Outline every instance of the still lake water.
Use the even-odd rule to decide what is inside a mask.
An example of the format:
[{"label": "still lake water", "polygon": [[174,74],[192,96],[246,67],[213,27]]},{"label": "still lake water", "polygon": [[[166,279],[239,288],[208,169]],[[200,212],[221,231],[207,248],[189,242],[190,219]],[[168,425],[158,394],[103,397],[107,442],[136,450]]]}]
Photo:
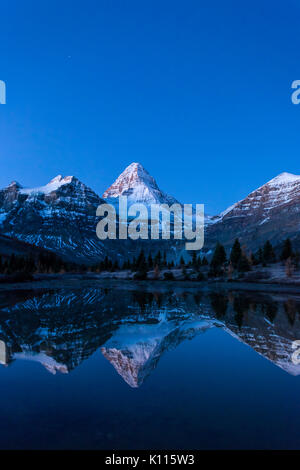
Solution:
[{"label": "still lake water", "polygon": [[180,288],[166,284],[162,287],[117,287],[104,288],[92,284],[88,287],[0,292],[0,373],[1,398],[0,415],[0,449],[220,449],[255,448],[274,449],[287,448],[300,449],[300,365],[292,364],[292,341],[300,339],[300,297],[284,294],[217,291],[203,292],[196,288]]}]

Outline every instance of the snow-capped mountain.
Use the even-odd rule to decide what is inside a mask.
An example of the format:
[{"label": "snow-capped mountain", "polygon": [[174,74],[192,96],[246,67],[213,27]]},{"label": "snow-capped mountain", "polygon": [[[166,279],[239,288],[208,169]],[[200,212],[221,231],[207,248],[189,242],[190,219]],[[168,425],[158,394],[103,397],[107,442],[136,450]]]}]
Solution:
[{"label": "snow-capped mountain", "polygon": [[[138,255],[142,246],[146,253],[164,250],[168,252],[169,259],[176,259],[185,254],[184,240],[140,240],[99,240],[96,234],[97,217],[96,212],[98,205],[105,202],[112,202],[117,206],[118,196],[128,196],[129,205],[138,202],[148,205],[153,203],[170,205],[179,201],[160,190],[152,176],[138,163],[132,163],[105,192],[102,199],[93,191],[74,176],[63,177],[59,175],[51,180],[48,184],[34,188],[23,188],[16,180],[0,192],[0,235],[52,251],[69,260],[82,263],[95,263],[107,255],[111,258],[120,260]],[[218,240],[229,250],[237,236],[250,250],[255,250],[269,239],[275,247],[288,237],[292,239],[295,249],[300,248],[300,176],[282,173],[251,193],[244,199],[234,204],[218,216],[205,218],[205,235],[204,252],[210,253]],[[3,239],[3,243],[7,245],[8,241]],[[145,222],[149,227],[149,220]]]},{"label": "snow-capped mountain", "polygon": [[[56,253],[67,260],[79,263],[95,263],[107,256],[112,259],[117,259],[121,261],[129,257],[138,256],[142,244],[145,251],[155,253],[159,250],[169,250],[173,242],[168,240],[158,240],[154,241],[142,240],[101,240],[96,236],[96,227],[99,220],[96,216],[96,212],[98,205],[107,202],[74,176],[65,177],[58,175],[45,185],[34,188],[24,188],[18,183],[14,181],[7,187],[0,191],[0,234]],[[156,202],[171,204],[177,201],[159,190],[153,178],[138,164],[132,164],[118,181],[121,195],[121,188],[127,187],[126,194],[130,194],[129,201],[149,203]],[[116,191],[111,198],[109,202],[117,202]],[[176,257],[176,253],[172,250],[171,256]],[[175,241],[175,245],[179,245],[179,241]]]},{"label": "snow-capped mountain", "polygon": [[0,191],[0,230],[3,234],[55,252],[67,259],[78,262],[86,262],[101,258],[107,254],[106,249],[110,248],[107,242],[105,249],[102,241],[96,237],[96,210],[99,204],[104,202],[97,194],[73,176],[63,177],[59,175],[44,186],[28,189],[15,182],[11,183],[8,187]]},{"label": "snow-capped mountain", "polygon": [[300,176],[295,175],[288,173],[282,173],[265,184],[252,192],[244,199],[234,204],[224,211],[217,217],[211,221],[213,221],[206,229],[206,249],[212,246],[218,240],[226,246],[231,246],[235,238],[239,237],[242,243],[247,245],[249,249],[256,249],[269,239],[275,246],[280,244],[285,238],[289,237],[295,242],[295,246],[300,245],[299,227],[300,225]]},{"label": "snow-capped mountain", "polygon": [[300,176],[295,175],[288,173],[282,173],[251,193],[244,199],[236,203],[228,208],[220,214],[222,219],[227,218],[227,219],[238,216],[246,216],[253,215],[255,211],[260,211],[261,216],[266,216],[263,223],[267,222],[269,216],[269,212],[282,206],[286,206],[294,203],[296,199],[300,198]]},{"label": "snow-capped mountain", "polygon": [[155,180],[143,167],[140,163],[133,163],[128,166],[108,189],[104,193],[102,197],[105,199],[116,198],[120,196],[127,196],[129,204],[134,203],[155,204],[153,203],[160,204],[164,203],[170,205],[178,202],[175,198],[167,194],[160,190]]},{"label": "snow-capped mountain", "polygon": [[[104,192],[103,197],[107,202],[115,206],[116,212],[118,213],[118,204],[120,196],[127,196],[128,209],[133,203],[141,203],[148,207],[148,216],[139,224],[148,231],[149,240],[140,240],[130,245],[131,252],[138,254],[142,247],[146,253],[156,253],[160,250],[168,252],[168,260],[179,260],[181,252],[184,247],[184,242],[180,240],[173,240],[172,235],[170,240],[163,240],[160,234],[160,240],[156,240],[150,239],[151,224],[150,217],[150,204],[164,204],[167,206],[162,211],[166,213],[167,219],[170,218],[172,232],[174,217],[173,213],[169,214],[168,207],[174,204],[180,204],[176,199],[160,190],[155,180],[143,167],[140,163],[131,163],[109,188]],[[163,220],[158,220],[158,225],[160,233],[163,231]]]}]

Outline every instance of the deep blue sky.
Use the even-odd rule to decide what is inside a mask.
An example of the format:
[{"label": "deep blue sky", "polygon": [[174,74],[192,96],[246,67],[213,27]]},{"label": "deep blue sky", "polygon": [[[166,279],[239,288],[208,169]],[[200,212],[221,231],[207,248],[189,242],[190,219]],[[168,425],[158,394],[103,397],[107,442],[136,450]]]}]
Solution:
[{"label": "deep blue sky", "polygon": [[101,194],[129,163],[140,161],[156,179],[160,187],[185,203],[194,202],[205,203],[207,212],[217,213],[282,171],[300,174],[299,148],[300,106],[291,104],[291,81],[300,78],[300,7],[297,1],[223,1],[111,0],[85,1],[11,0],[1,4],[0,53],[0,79],[7,83],[7,105],[0,105],[0,187],[6,186],[14,178],[27,187],[44,184],[57,174],[73,174]]}]

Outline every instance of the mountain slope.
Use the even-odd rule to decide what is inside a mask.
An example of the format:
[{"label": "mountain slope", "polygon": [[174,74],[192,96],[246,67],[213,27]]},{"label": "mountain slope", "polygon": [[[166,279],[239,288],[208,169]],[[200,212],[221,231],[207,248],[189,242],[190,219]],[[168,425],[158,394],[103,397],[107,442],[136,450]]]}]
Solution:
[{"label": "mountain slope", "polygon": [[20,241],[20,240],[3,235],[0,234],[0,255],[5,257],[14,254],[20,256],[31,256],[35,258],[42,253],[46,253],[47,251],[40,247],[35,246],[25,242]]},{"label": "mountain slope", "polygon": [[67,259],[78,262],[91,262],[103,257],[107,254],[106,250],[110,249],[113,253],[115,249],[108,244],[106,249],[103,243],[96,237],[96,210],[99,204],[104,202],[99,196],[73,176],[63,177],[59,175],[44,186],[31,189],[25,189],[15,181],[0,192],[0,233],[55,252]]},{"label": "mountain slope", "polygon": [[240,238],[241,242],[251,249],[256,249],[269,239],[275,246],[281,244],[284,239],[289,237],[294,241],[295,245],[300,247],[300,238],[299,234],[300,220],[300,176],[287,173],[282,173],[251,193],[244,199],[236,203],[223,212],[216,218],[214,223],[206,227],[206,233],[205,250],[210,250],[218,240],[229,248],[236,237]]}]

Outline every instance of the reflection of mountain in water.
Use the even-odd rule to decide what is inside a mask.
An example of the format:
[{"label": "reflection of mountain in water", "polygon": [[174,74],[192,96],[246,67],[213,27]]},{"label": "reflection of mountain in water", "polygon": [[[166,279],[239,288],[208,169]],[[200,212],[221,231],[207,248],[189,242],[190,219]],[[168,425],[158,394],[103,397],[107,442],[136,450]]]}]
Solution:
[{"label": "reflection of mountain in water", "polygon": [[244,295],[237,297],[229,307],[229,312],[225,321],[225,329],[232,335],[241,341],[247,344],[257,352],[287,372],[293,375],[300,375],[300,365],[293,364],[291,357],[293,350],[292,345],[293,341],[300,339],[300,322],[299,320],[300,304],[293,299],[278,301],[265,298],[256,301]]},{"label": "reflection of mountain in water", "polygon": [[43,292],[29,296],[27,291],[24,302],[18,298],[17,304],[2,305],[0,312],[0,364],[7,365],[14,360],[26,359],[40,362],[50,373],[66,373],[75,368],[99,349],[125,381],[132,387],[138,387],[155,368],[161,356],[167,351],[178,346],[183,340],[190,339],[214,326],[220,327],[286,371],[294,375],[300,374],[300,365],[294,365],[291,360],[292,342],[300,338],[300,324],[299,320],[300,304],[296,299],[268,295],[228,293],[216,292],[204,295],[191,289],[187,292],[178,291],[166,292],[117,291],[113,289],[91,288],[76,291],[66,290]]},{"label": "reflection of mountain in water", "polygon": [[157,365],[158,361],[164,352],[177,346],[186,339],[191,339],[201,332],[205,332],[213,324],[208,320],[195,320],[191,319],[191,321],[183,321],[179,326],[177,322],[171,321],[162,321],[158,323],[149,325],[122,325],[115,334],[101,349],[104,356],[109,360],[116,370],[131,387],[138,387]]},{"label": "reflection of mountain in water", "polygon": [[0,338],[5,340],[7,350],[8,362],[21,358],[41,362],[50,372],[68,372],[76,367],[87,358],[109,337],[111,328],[107,326],[99,309],[104,293],[100,290],[84,290],[77,293],[70,291],[66,292],[62,291],[42,294],[18,303],[12,307],[3,308],[0,312]]}]

